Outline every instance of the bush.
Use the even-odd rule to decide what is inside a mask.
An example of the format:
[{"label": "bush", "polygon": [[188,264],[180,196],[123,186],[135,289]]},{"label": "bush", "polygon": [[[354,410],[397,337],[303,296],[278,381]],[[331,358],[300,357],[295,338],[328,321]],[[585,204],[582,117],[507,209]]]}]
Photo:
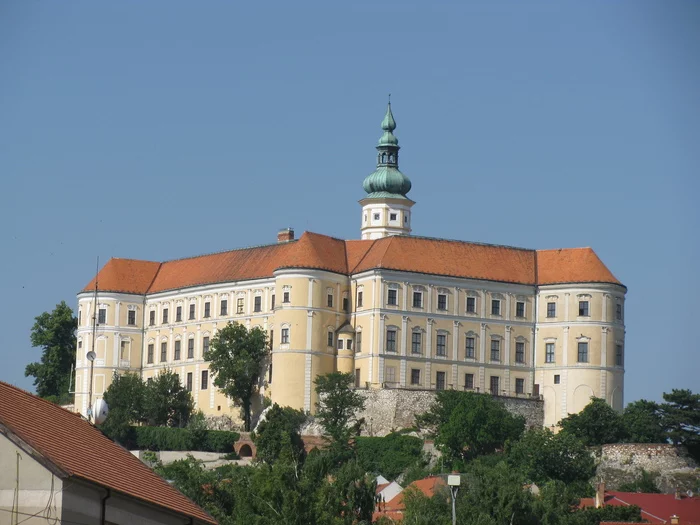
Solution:
[{"label": "bush", "polygon": [[422,440],[416,437],[403,435],[396,433],[391,433],[384,437],[356,437],[356,444],[357,456],[360,463],[367,471],[380,474],[389,479],[394,479],[410,467],[422,460]]},{"label": "bush", "polygon": [[[156,451],[188,451],[186,450],[213,452],[232,452],[234,443],[239,439],[239,434],[235,432],[210,430],[193,432],[186,428],[158,427],[144,426],[140,427],[130,427],[128,437],[123,441],[126,448]],[[203,433],[204,439],[200,438]]]},{"label": "bush", "polygon": [[228,431],[208,430],[204,446],[205,451],[216,452],[232,452],[234,443],[239,439],[240,435],[235,432]]}]

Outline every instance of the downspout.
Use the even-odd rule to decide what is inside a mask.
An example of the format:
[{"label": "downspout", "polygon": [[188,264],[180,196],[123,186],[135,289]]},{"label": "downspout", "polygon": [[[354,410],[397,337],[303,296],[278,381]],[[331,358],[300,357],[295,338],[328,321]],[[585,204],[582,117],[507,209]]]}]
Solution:
[{"label": "downspout", "polygon": [[[532,343],[533,353],[533,361],[532,365],[533,371],[533,382],[531,385],[531,393],[537,381],[537,330],[539,322],[538,317],[539,304],[540,300],[539,291],[539,283],[538,266],[537,253],[536,249],[534,254],[535,270],[534,301],[533,316],[534,318]],[[542,394],[538,390],[538,400]]]},{"label": "downspout", "polygon": [[106,512],[106,501],[111,497],[111,493],[110,489],[107,488],[105,497],[101,499],[101,512],[100,523],[101,525],[105,525],[106,521],[105,522]]}]

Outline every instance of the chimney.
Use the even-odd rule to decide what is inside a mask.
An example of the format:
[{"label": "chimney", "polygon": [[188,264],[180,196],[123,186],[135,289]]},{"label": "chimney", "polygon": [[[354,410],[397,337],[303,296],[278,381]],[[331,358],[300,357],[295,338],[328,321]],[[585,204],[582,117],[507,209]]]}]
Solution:
[{"label": "chimney", "polygon": [[674,495],[676,500],[681,500],[682,498],[681,492],[679,488],[677,486],[675,489],[675,493]]},{"label": "chimney", "polygon": [[285,243],[294,240],[295,237],[293,228],[285,228],[278,231],[277,238],[278,243]]},{"label": "chimney", "polygon": [[671,516],[671,525],[679,525],[679,517],[675,514]]},{"label": "chimney", "polygon": [[603,506],[605,501],[605,483],[601,482],[596,485],[595,504],[595,508],[599,508]]}]

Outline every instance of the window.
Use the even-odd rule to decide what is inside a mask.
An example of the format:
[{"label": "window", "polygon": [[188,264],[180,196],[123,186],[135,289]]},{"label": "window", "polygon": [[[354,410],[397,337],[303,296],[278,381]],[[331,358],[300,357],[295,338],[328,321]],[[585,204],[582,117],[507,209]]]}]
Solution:
[{"label": "window", "polygon": [[622,304],[618,303],[617,305],[616,303],[616,319],[618,320],[622,320],[623,317],[622,312]]},{"label": "window", "polygon": [[271,361],[268,368],[268,383],[272,384],[273,374],[273,366]]},{"label": "window", "polygon": [[500,300],[494,299],[491,303],[491,314],[494,315],[500,315]]},{"label": "window", "polygon": [[120,344],[120,359],[123,360],[128,360],[129,356],[127,352],[127,341],[122,340]]},{"label": "window", "polygon": [[392,366],[390,366],[386,368],[386,382],[391,383],[395,383],[396,381],[396,368]]},{"label": "window", "polygon": [[290,301],[290,292],[286,291],[284,292],[283,293],[283,303],[289,303]]},{"label": "window", "polygon": [[204,355],[209,351],[210,343],[210,339],[208,336],[204,336],[202,342],[202,351]]},{"label": "window", "polygon": [[194,338],[190,338],[189,340],[188,338],[188,345],[187,358],[190,359],[194,358]]},{"label": "window", "polygon": [[127,324],[131,326],[135,326],[136,324],[136,311],[134,310],[129,310],[127,313]]},{"label": "window", "polygon": [[182,306],[177,306],[176,309],[176,322],[181,322],[182,320]]},{"label": "window", "polygon": [[476,298],[474,297],[467,297],[466,308],[466,312],[469,313],[475,313],[476,311]]},{"label": "window", "polygon": [[360,353],[361,352],[362,342],[362,333],[361,331],[356,333],[356,350],[355,348],[356,353]]},{"label": "window", "polygon": [[167,342],[162,342],[161,345],[161,350],[160,361],[164,363],[167,359]]},{"label": "window", "polygon": [[154,344],[148,344],[147,355],[147,364],[153,364],[154,360]]},{"label": "window", "polygon": [[516,317],[525,317],[525,303],[523,302],[516,302]]},{"label": "window", "polygon": [[411,369],[411,385],[420,385],[420,369]]},{"label": "window", "polygon": [[396,330],[391,329],[387,330],[386,341],[386,352],[396,352],[396,337],[397,333]]},{"label": "window", "polygon": [[436,355],[439,356],[446,356],[446,335],[444,334],[438,334],[437,336]]},{"label": "window", "polygon": [[201,373],[201,380],[200,389],[203,390],[207,390],[208,388],[208,370],[202,370]]},{"label": "window", "polygon": [[524,392],[524,379],[520,378],[516,378],[515,385],[515,390],[516,394],[523,394]]},{"label": "window", "polygon": [[560,375],[554,375],[554,384],[560,384]]},{"label": "window", "polygon": [[465,389],[472,390],[474,387],[474,375],[469,373],[465,375],[465,384],[464,382]]},{"label": "window", "polygon": [[155,310],[151,310],[149,313],[149,324],[150,326],[154,326],[155,324],[155,314],[156,314]]},{"label": "window", "polygon": [[168,308],[164,308],[162,312],[162,324],[167,324],[168,322]]},{"label": "window", "polygon": [[289,344],[289,328],[282,328],[281,333],[281,344]]},{"label": "window", "polygon": [[414,331],[412,334],[412,354],[422,354],[422,333],[418,331]]},{"label": "window", "polygon": [[499,391],[500,378],[497,376],[490,376],[490,390],[491,394],[496,395],[498,395]]},{"label": "window", "polygon": [[272,294],[271,297],[271,304],[270,309],[273,310],[274,310],[275,306],[275,301],[276,297],[275,294]]},{"label": "window", "polygon": [[81,325],[82,323],[82,311],[79,310],[78,314],[78,325]]},{"label": "window", "polygon": [[623,364],[623,345],[619,344],[616,344],[616,365],[618,366],[622,366]]},{"label": "window", "polygon": [[516,363],[525,363],[525,343],[523,342],[516,342],[516,346],[515,359]]},{"label": "window", "polygon": [[391,213],[390,216],[390,220],[392,221],[396,221],[397,219],[397,214],[395,213]]},{"label": "window", "polygon": [[194,303],[189,305],[189,320],[194,320],[195,318],[195,309],[196,307]]},{"label": "window", "polygon": [[352,340],[350,339],[348,339],[346,343],[346,349],[348,350],[352,350]]},{"label": "window", "polygon": [[82,341],[79,340],[78,343],[78,349],[82,349]]},{"label": "window", "polygon": [[223,298],[220,302],[220,316],[227,316],[228,314],[227,309],[228,311],[228,300]]},{"label": "window", "polygon": [[343,297],[342,302],[342,308],[345,313],[349,313],[349,300],[347,297]]},{"label": "window", "polygon": [[465,350],[465,357],[471,359],[475,358],[475,338],[473,337],[466,337]]},{"label": "window", "polygon": [[417,291],[413,291],[413,307],[416,308],[422,308],[422,292]]},{"label": "window", "polygon": [[236,313],[239,314],[243,314],[244,312],[244,299],[243,297],[239,297],[238,299],[237,297],[236,309]]},{"label": "window", "polygon": [[445,372],[439,372],[441,371],[437,372],[436,373],[436,390],[444,390],[445,388]]},{"label": "window", "polygon": [[210,302],[205,302],[204,307],[204,318],[209,318],[210,316]]},{"label": "window", "polygon": [[273,347],[274,337],[274,330],[270,330],[269,339],[269,347],[271,351]]},{"label": "window", "polygon": [[397,305],[397,290],[393,289],[389,289],[388,292],[387,304],[390,305]]},{"label": "window", "polygon": [[445,294],[438,294],[438,310],[447,310],[447,295]]},{"label": "window", "polygon": [[174,344],[174,360],[180,360],[181,354],[181,342],[180,340],[176,340]]},{"label": "window", "polygon": [[588,317],[589,315],[589,302],[587,301],[579,301],[579,316]]},{"label": "window", "polygon": [[192,372],[188,372],[186,376],[186,389],[191,392],[193,388],[193,374]]},{"label": "window", "polygon": [[337,344],[336,346],[338,350],[343,350],[344,346],[343,342],[344,340],[340,338],[337,338]]},{"label": "window", "polygon": [[360,387],[361,379],[361,369],[355,369],[355,387],[358,388]]},{"label": "window", "polygon": [[333,332],[328,332],[327,337],[327,344],[329,347],[334,345],[334,336]]},{"label": "window", "polygon": [[262,310],[262,297],[257,295],[254,299],[254,312],[261,312]]},{"label": "window", "polygon": [[106,309],[104,308],[100,308],[98,312],[98,324],[106,324]]},{"label": "window", "polygon": [[547,317],[550,318],[556,317],[556,303],[554,302],[548,302],[547,305]]},{"label": "window", "polygon": [[548,363],[555,363],[555,344],[553,343],[546,343],[545,346],[546,351],[545,352],[545,362]]},{"label": "window", "polygon": [[373,219],[376,221],[380,220],[380,214],[378,213],[374,213],[373,215]]},{"label": "window", "polygon": [[358,308],[362,307],[363,305],[363,293],[362,291],[358,291],[357,296],[357,304]]},{"label": "window", "polygon": [[500,359],[500,340],[496,339],[492,339],[491,342],[491,361],[499,361]]},{"label": "window", "polygon": [[327,306],[328,308],[332,308],[333,306],[333,295],[334,294],[331,293],[327,294]]},{"label": "window", "polygon": [[586,342],[579,342],[578,345],[578,362],[583,363],[589,362],[588,361],[588,343]]}]

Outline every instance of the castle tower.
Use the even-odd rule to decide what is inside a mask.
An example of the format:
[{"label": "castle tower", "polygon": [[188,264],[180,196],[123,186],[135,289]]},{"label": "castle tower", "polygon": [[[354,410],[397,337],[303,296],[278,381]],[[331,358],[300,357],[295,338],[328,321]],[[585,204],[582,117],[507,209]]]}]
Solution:
[{"label": "castle tower", "polygon": [[368,195],[358,202],[362,205],[362,216],[361,239],[375,239],[393,235],[406,235],[411,233],[411,207],[416,203],[405,195],[411,190],[411,180],[398,169],[398,153],[400,148],[397,138],[393,135],[396,125],[389,101],[386,113],[381,125],[383,132],[376,148],[378,150],[376,170],[363,181],[363,188]]}]

